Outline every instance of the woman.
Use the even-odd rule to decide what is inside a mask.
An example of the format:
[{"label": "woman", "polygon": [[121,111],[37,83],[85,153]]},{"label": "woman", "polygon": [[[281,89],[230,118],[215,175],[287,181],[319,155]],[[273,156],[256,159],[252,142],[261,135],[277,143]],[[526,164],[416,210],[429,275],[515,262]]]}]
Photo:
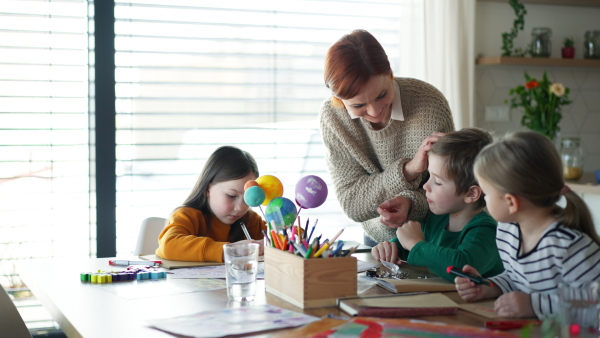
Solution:
[{"label": "woman", "polygon": [[324,142],[328,150],[326,158],[338,199],[344,211],[351,219],[362,223],[366,234],[365,243],[372,245],[395,238],[395,229],[408,220],[421,221],[429,208],[421,186],[427,166],[427,152],[439,137],[454,130],[453,120],[446,99],[436,88],[420,80],[394,77],[386,54],[379,42],[367,31],[355,30],[332,45],[326,54],[324,77],[326,86],[332,91],[332,96],[323,104],[320,114],[320,126]]}]

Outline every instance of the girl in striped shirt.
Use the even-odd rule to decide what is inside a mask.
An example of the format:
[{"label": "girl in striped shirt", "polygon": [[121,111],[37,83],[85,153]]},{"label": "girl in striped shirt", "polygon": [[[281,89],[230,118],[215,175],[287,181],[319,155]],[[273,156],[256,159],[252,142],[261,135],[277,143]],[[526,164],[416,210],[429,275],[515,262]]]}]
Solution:
[{"label": "girl in striped shirt", "polygon": [[[561,159],[555,147],[545,136],[532,132],[517,132],[497,141],[483,149],[476,159],[474,168],[476,177],[485,195],[488,211],[498,222],[496,241],[505,272],[490,278],[493,286],[477,285],[468,279],[459,277],[455,279],[457,291],[466,302],[498,297],[493,307],[500,317],[544,317],[559,312],[557,287],[561,283],[577,286],[600,279],[600,239],[595,231],[590,212],[584,201],[564,184]],[[462,272],[479,275],[475,269],[466,264]],[[562,208],[556,204],[562,195],[566,200],[566,207]]]}]

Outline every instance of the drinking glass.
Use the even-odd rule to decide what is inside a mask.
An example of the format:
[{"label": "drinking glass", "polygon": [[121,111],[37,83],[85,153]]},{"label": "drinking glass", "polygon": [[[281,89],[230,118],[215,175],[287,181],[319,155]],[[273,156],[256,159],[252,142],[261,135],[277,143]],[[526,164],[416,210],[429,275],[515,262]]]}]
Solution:
[{"label": "drinking glass", "polygon": [[599,319],[600,317],[600,282],[592,282],[585,284],[563,284],[559,285],[559,294],[561,311],[562,329],[562,337],[578,336],[579,337],[597,337],[599,333],[600,323]]},{"label": "drinking glass", "polygon": [[231,243],[223,245],[224,251],[224,256],[226,272],[226,277],[227,291],[229,299],[235,301],[249,301],[253,300],[256,293],[256,283],[258,268],[258,263],[259,243],[239,242],[237,243]]}]

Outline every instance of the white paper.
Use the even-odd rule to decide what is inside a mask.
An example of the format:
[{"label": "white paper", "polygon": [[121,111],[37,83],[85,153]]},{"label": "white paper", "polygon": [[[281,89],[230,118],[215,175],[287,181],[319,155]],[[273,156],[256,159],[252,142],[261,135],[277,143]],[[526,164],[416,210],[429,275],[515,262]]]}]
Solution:
[{"label": "white paper", "polygon": [[357,273],[364,272],[378,267],[378,264],[371,263],[359,260],[357,260]]},{"label": "white paper", "polygon": [[[185,268],[175,269],[171,270],[172,274],[168,274],[170,279],[184,279],[191,278],[189,279],[200,278],[226,278],[226,274],[225,265],[220,265],[216,266],[209,266],[201,267]],[[264,279],[264,262],[258,262],[258,268],[257,279]]]},{"label": "white paper", "polygon": [[203,312],[191,315],[159,320],[150,321],[149,326],[177,335],[193,337],[220,337],[232,335],[242,335],[255,332],[301,326],[321,319],[319,318],[265,304],[261,306],[224,309],[219,311]]}]

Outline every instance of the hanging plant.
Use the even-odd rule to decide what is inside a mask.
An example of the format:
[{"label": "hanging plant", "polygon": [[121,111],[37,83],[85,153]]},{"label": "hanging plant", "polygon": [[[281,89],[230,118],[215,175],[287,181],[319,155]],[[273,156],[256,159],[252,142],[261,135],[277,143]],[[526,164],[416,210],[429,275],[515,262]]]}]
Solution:
[{"label": "hanging plant", "polygon": [[523,57],[529,54],[529,47],[525,50],[518,48],[513,50],[513,41],[517,36],[519,31],[524,29],[524,18],[527,13],[524,5],[519,3],[519,0],[509,0],[509,3],[515,12],[516,18],[513,23],[513,26],[510,32],[502,34],[502,39],[503,43],[502,48],[503,52],[502,56],[510,56]]}]

